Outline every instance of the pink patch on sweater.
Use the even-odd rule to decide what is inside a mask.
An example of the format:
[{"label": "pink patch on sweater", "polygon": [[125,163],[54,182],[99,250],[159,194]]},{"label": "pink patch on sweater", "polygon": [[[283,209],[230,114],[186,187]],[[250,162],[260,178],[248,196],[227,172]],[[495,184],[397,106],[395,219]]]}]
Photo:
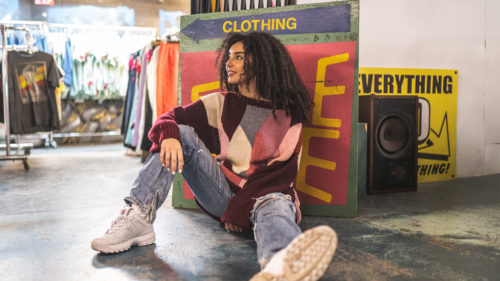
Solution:
[{"label": "pink patch on sweater", "polygon": [[246,180],[236,174],[223,165],[220,165],[221,169],[225,176],[227,180],[236,185],[242,188],[243,186],[246,182]]},{"label": "pink patch on sweater", "polygon": [[[263,123],[261,127],[258,131],[255,137],[252,152],[250,167],[247,172],[247,176],[253,173],[257,168],[266,166],[269,159],[274,158],[273,155],[278,153],[279,148],[290,127],[291,118],[285,114],[284,110],[275,110],[274,113],[270,113],[267,119]],[[295,145],[292,150],[295,148]]]},{"label": "pink patch on sweater", "polygon": [[230,143],[230,141],[227,135],[224,130],[222,125],[219,125],[218,129],[220,145],[220,152],[218,156],[217,155],[217,159],[222,160],[223,160],[227,159],[227,155]]},{"label": "pink patch on sweater", "polygon": [[270,165],[277,161],[286,161],[291,157],[295,150],[297,146],[298,141],[299,141],[302,128],[302,123],[297,123],[288,130],[279,147],[277,151],[273,155],[274,158],[267,163],[267,165]]}]

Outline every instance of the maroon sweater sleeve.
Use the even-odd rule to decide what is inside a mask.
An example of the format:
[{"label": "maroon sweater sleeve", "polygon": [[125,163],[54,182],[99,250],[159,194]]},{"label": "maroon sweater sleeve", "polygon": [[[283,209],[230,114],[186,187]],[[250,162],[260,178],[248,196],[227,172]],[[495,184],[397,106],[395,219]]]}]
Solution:
[{"label": "maroon sweater sleeve", "polygon": [[175,138],[181,141],[179,131],[178,124],[188,125],[194,128],[196,133],[204,143],[211,153],[219,154],[220,147],[219,149],[218,133],[216,128],[211,127],[208,123],[206,108],[201,100],[198,100],[186,106],[179,106],[164,114],[157,119],[148,134],[148,138],[152,141],[151,153],[160,151],[160,147],[161,141],[167,138]]}]

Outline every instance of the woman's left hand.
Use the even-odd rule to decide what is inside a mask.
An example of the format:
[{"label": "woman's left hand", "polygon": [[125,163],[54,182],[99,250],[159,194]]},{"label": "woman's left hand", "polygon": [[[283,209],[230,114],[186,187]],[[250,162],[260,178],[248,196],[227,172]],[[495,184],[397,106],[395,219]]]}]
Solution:
[{"label": "woman's left hand", "polygon": [[225,227],[226,231],[242,232],[243,230],[242,228],[231,224],[227,222],[225,222]]}]

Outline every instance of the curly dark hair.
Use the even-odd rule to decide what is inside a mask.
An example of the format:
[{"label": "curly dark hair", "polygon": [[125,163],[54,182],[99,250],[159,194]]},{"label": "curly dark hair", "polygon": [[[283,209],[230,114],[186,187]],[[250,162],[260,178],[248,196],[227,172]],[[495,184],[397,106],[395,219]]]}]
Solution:
[{"label": "curly dark hair", "polygon": [[[229,50],[234,43],[243,42],[245,56],[244,67],[246,78],[256,78],[256,86],[258,93],[261,97],[270,101],[275,109],[284,109],[289,116],[292,112],[303,122],[308,123],[313,102],[302,80],[297,71],[287,50],[279,40],[271,35],[264,32],[252,32],[247,34],[235,33],[228,34],[217,50],[217,55],[216,66],[219,71],[219,75],[221,90],[239,92],[238,85],[233,85],[228,83],[228,76],[225,67],[229,57]],[[247,60],[251,57],[253,58],[252,64]],[[250,79],[246,79],[248,87]]]}]

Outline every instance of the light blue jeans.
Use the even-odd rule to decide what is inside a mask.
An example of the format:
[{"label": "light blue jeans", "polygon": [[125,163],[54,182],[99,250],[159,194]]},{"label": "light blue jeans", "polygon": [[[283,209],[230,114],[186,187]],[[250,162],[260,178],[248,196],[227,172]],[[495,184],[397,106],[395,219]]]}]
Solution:
[{"label": "light blue jeans", "polygon": [[[193,193],[203,208],[214,215],[221,217],[224,213],[229,202],[234,195],[218,163],[195,133],[191,127],[179,124],[184,160],[183,175]],[[271,193],[258,198],[251,213],[250,219],[254,226],[254,236],[257,246],[257,256],[261,266],[265,265],[274,254],[288,245],[301,231],[295,221],[296,211],[290,196],[280,193]],[[174,176],[161,165],[159,153],[153,153],[148,157],[134,182],[130,196],[124,199],[129,204],[135,204],[148,214],[151,222],[155,220],[156,211],[164,202],[170,189]]]}]

